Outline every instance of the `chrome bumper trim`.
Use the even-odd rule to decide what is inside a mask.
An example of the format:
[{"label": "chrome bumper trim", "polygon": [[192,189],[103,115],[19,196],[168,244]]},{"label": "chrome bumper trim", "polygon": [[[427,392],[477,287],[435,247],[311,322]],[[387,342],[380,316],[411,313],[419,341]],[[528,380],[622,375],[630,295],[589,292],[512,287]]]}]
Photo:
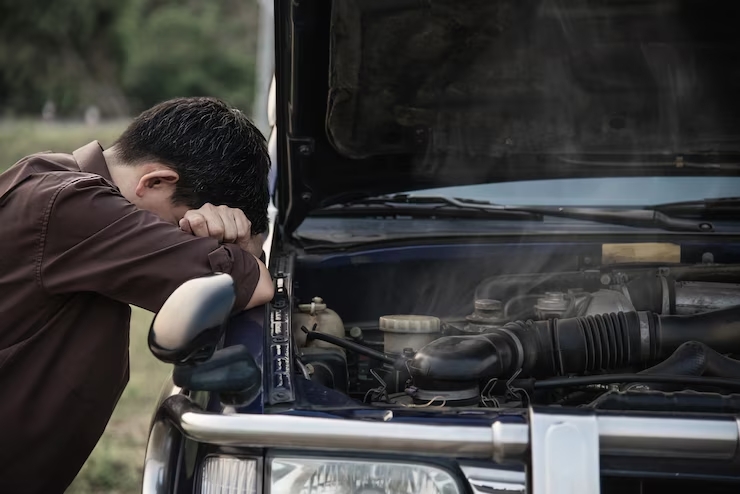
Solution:
[{"label": "chrome bumper trim", "polygon": [[525,471],[520,471],[478,467],[461,464],[460,467],[468,482],[474,494],[527,494],[526,486],[527,484]]},{"label": "chrome bumper trim", "polygon": [[[374,422],[285,415],[219,415],[189,410],[181,414],[178,426],[186,436],[196,441],[218,445],[365,452],[377,452],[472,458],[492,458],[493,433],[490,428],[467,426],[447,426],[386,422]],[[527,426],[522,424],[504,424],[508,426],[523,428],[526,432]]]},{"label": "chrome bumper trim", "polygon": [[600,461],[599,426],[596,416],[591,414],[575,415],[568,415],[560,413],[533,413],[530,409],[531,436],[530,491],[533,494],[598,494],[600,490]]},{"label": "chrome bumper trim", "polygon": [[[497,422],[490,426],[445,426],[395,422],[360,421],[289,415],[222,415],[204,412],[181,394],[167,398],[162,408],[169,411],[164,414],[187,436],[196,441],[218,445],[368,452],[379,452],[504,460],[526,460],[539,416],[547,416],[552,423],[565,423],[581,415],[530,410],[530,424]],[[713,419],[586,415],[592,417],[598,432],[599,451],[603,455],[627,455],[645,457],[731,459],[737,455],[740,442],[740,418],[726,417]]]},{"label": "chrome bumper trim", "polygon": [[738,419],[729,418],[708,420],[684,418],[655,418],[633,417],[599,416],[598,423],[601,449],[615,455],[629,455],[674,458],[717,459],[733,459],[737,453],[740,436],[738,429]]},{"label": "chrome bumper trim", "polygon": [[510,458],[519,458],[525,455],[529,447],[530,433],[528,424],[514,424],[508,423],[496,422],[491,426],[492,432],[492,455],[494,460],[498,462],[504,461]]}]

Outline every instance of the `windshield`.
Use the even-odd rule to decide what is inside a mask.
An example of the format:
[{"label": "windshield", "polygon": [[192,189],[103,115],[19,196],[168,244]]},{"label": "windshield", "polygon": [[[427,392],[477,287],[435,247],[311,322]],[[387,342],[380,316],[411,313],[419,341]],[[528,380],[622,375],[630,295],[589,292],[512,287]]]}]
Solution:
[{"label": "windshield", "polygon": [[616,178],[555,179],[495,183],[428,189],[409,192],[411,196],[423,197],[438,196],[464,199],[481,200],[513,206],[550,206],[639,207],[652,206],[660,204],[740,196],[740,177],[709,177],[638,177]]}]

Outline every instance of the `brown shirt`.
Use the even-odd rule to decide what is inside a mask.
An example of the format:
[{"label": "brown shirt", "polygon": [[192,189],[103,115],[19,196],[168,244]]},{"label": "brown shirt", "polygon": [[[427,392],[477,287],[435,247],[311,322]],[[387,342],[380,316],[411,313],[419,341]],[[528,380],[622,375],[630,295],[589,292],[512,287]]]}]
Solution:
[{"label": "brown shirt", "polygon": [[112,183],[100,145],[95,141],[69,155],[45,153],[26,157],[0,176],[0,492],[62,493],[78,472],[102,434],[129,377],[128,352],[130,304],[156,312],[173,290],[186,280],[216,272],[231,273],[237,287],[237,308],[246,306],[260,277],[256,258],[233,245],[220,245],[216,240],[195,237],[128,202]]}]

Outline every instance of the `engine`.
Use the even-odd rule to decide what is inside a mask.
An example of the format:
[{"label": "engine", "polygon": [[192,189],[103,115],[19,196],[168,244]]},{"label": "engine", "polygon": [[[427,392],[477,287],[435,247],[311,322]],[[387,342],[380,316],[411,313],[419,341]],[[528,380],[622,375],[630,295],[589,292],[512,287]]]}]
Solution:
[{"label": "engine", "polygon": [[455,318],[426,314],[392,314],[380,316],[376,325],[345,327],[340,315],[329,309],[320,297],[296,306],[293,316],[293,335],[303,375],[365,403],[388,407],[478,407],[515,408],[532,405],[588,406],[600,408],[689,411],[713,409],[740,411],[740,378],[740,361],[731,358],[740,351],[740,272],[737,267],[707,266],[681,266],[493,276],[479,281],[469,315]]}]

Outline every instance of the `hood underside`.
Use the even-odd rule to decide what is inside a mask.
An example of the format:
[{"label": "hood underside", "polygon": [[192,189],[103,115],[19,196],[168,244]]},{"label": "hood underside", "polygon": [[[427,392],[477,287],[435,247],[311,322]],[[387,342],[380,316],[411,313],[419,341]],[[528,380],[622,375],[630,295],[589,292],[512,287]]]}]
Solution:
[{"label": "hood underside", "polygon": [[708,170],[682,166],[686,160],[702,163],[727,160],[740,154],[740,104],[736,95],[740,82],[740,35],[734,24],[740,11],[736,2],[572,0],[336,0],[319,5],[278,1],[278,99],[285,152],[284,194],[300,199],[302,212],[355,195],[364,195],[470,183],[568,177],[682,174],[706,174]]}]

